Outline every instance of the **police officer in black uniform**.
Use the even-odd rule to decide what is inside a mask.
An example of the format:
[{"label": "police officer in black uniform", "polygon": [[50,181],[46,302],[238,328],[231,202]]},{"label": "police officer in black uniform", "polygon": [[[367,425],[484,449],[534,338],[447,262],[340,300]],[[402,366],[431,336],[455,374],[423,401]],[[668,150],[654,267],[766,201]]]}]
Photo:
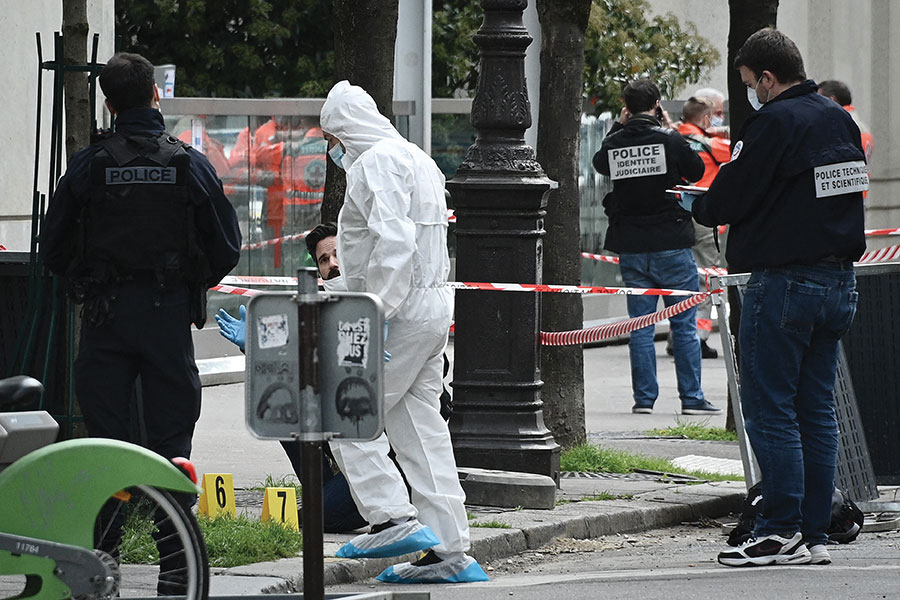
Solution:
[{"label": "police officer in black uniform", "polygon": [[221,182],[205,156],[165,132],[151,63],[138,54],[119,53],[111,58],[98,77],[110,112],[116,115],[116,132],[74,155],[48,208],[41,238],[42,259],[51,271],[65,278],[70,297],[83,304],[80,349],[74,368],[75,391],[90,436],[132,441],[132,398],[138,376],[143,403],[143,421],[147,447],[167,458],[190,456],[192,434],[200,412],[201,387],[191,336],[190,324],[202,327],[206,318],[206,291],[238,263],[241,239],[235,211],[223,193]]},{"label": "police officer in black uniform", "polygon": [[868,187],[867,168],[859,131],[851,116],[837,104],[818,94],[815,82],[807,80],[799,50],[787,36],[774,29],[762,29],[747,39],[735,60],[755,112],[745,122],[728,164],[723,165],[706,194],[689,204],[698,223],[708,226],[731,224],[726,254],[730,271],[752,273],[743,296],[739,336],[742,410],[748,435],[760,465],[765,506],[755,523],[754,537],[741,547],[719,553],[718,562],[731,566],[830,562],[827,548],[838,441],[833,399],[839,339],[852,323],[857,301],[853,263],[865,250],[862,194]]},{"label": "police officer in black uniform", "polygon": [[[593,159],[594,168],[612,180],[613,190],[603,201],[609,221],[604,247],[620,255],[620,271],[626,285],[645,288],[673,288],[698,291],[697,267],[690,249],[694,243],[694,229],[689,213],[683,211],[666,191],[671,186],[700,179],[704,172],[704,163],[679,133],[661,126],[662,113],[659,88],[649,78],[628,82],[623,92],[625,107],[620,121],[615,123]],[[695,323],[696,307],[668,319],[672,330],[678,390],[683,414],[716,414],[722,411],[705,399],[701,387],[701,351]],[[659,392],[656,374],[656,362],[652,325],[631,333],[629,343],[634,404],[632,413],[651,413]],[[629,317],[636,317],[653,313],[658,301],[656,296],[628,295],[627,302]],[[664,295],[664,303],[669,306],[683,299]]]}]

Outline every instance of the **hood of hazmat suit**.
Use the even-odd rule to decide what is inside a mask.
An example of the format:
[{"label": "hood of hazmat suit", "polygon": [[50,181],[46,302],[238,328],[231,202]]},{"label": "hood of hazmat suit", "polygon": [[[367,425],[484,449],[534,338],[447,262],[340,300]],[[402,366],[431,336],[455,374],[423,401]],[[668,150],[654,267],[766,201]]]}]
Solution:
[{"label": "hood of hazmat suit", "polygon": [[338,219],[338,252],[344,284],[348,291],[365,291],[377,294],[385,304],[386,317],[390,320],[415,291],[444,287],[449,271],[449,260],[446,243],[448,225],[443,175],[432,159],[417,146],[405,140],[386,117],[379,112],[372,97],[361,88],[342,80],[331,89],[321,112],[321,129],[339,139],[346,151],[342,161],[346,174],[347,185],[344,205]]},{"label": "hood of hazmat suit", "polygon": [[346,150],[342,158],[347,184],[343,207],[339,213],[337,250],[344,288],[351,292],[369,292],[381,297],[390,326],[384,348],[392,357],[384,366],[384,428],[397,450],[397,456],[417,500],[414,510],[400,474],[388,459],[370,450],[372,443],[337,442],[331,445],[363,517],[372,524],[418,515],[421,522],[431,528],[440,541],[435,551],[464,552],[469,548],[468,525],[447,425],[439,414],[443,358],[453,311],[453,293],[446,285],[450,267],[447,246],[448,219],[443,175],[431,157],[401,136],[364,89],[342,80],[331,89],[320,113],[321,130],[338,138]]}]

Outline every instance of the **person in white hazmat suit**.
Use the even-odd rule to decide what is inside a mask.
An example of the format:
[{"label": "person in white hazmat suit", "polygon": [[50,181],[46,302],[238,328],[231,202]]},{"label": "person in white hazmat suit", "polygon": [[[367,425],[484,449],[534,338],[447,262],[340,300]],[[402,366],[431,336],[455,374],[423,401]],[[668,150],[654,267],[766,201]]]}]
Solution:
[{"label": "person in white hazmat suit", "polygon": [[484,581],[488,579],[477,562],[466,554],[470,546],[468,522],[447,425],[439,413],[443,358],[452,317],[453,291],[445,285],[449,271],[447,244],[448,224],[443,175],[429,155],[400,135],[364,89],[342,80],[331,89],[322,109],[320,123],[333,161],[346,171],[346,195],[338,219],[338,250],[342,276],[325,281],[326,289],[375,293],[384,303],[387,318],[385,348],[391,357],[384,371],[384,430],[410,486],[412,502],[398,469],[388,457],[383,437],[371,443],[331,442],[331,447],[362,516],[373,525],[370,533],[359,535],[339,550],[339,557],[388,557],[431,548],[418,560],[389,567],[377,578],[382,581],[400,583]]}]

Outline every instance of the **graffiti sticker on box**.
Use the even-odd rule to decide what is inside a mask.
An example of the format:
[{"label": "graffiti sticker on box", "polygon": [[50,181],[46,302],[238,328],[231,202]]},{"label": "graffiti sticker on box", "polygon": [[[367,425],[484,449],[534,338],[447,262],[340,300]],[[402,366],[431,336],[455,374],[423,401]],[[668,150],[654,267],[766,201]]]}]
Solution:
[{"label": "graffiti sticker on box", "polygon": [[275,348],[287,345],[289,336],[288,325],[288,318],[286,314],[271,315],[261,316],[257,318],[258,344],[259,349]]},{"label": "graffiti sticker on box", "polygon": [[359,367],[366,368],[369,352],[370,320],[367,316],[354,321],[338,321],[338,340],[337,349],[338,365],[344,367]]}]

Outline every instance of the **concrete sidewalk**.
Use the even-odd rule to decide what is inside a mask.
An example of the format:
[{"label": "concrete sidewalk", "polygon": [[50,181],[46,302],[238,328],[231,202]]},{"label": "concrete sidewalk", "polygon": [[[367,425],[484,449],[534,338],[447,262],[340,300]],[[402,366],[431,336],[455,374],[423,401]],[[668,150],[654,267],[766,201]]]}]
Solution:
[{"label": "concrete sidewalk", "polygon": [[[745,491],[743,482],[674,484],[654,476],[633,474],[592,477],[564,477],[557,495],[558,504],[553,510],[504,509],[470,506],[472,548],[470,554],[482,564],[538,548],[559,537],[583,539],[606,535],[631,533],[721,516],[739,510]],[[303,559],[298,557],[226,569],[213,569],[210,595],[303,592]],[[412,555],[388,559],[343,559],[334,557],[335,552],[353,535],[325,534],[325,585],[357,582],[372,578],[391,565],[416,558]],[[487,522],[505,524],[508,528],[476,526]],[[591,499],[602,495],[618,496],[613,500]]]},{"label": "concrete sidewalk", "polygon": [[[557,506],[551,510],[522,510],[469,506],[473,556],[483,564],[542,546],[556,537],[589,538],[609,534],[630,533],[708,518],[716,518],[739,510],[745,491],[744,482],[710,483],[679,483],[650,474],[564,474],[557,495]],[[698,442],[647,435],[647,429],[668,427],[682,421],[724,426],[725,416],[696,417],[680,416],[673,360],[665,354],[664,342],[656,343],[660,397],[653,415],[632,415],[628,346],[614,345],[585,349],[585,391],[586,419],[589,441],[607,446],[675,460],[677,464],[694,469],[740,473],[739,451],[735,443]],[[205,374],[204,404],[194,439],[193,460],[199,472],[232,472],[238,493],[239,512],[258,513],[262,493],[245,491],[271,475],[277,478],[293,472],[277,442],[256,440],[244,427],[244,384],[213,385],[217,382],[242,381],[241,356],[232,356]],[[211,595],[226,595],[302,591],[302,557],[225,569],[213,569]],[[388,566],[414,557],[359,560],[335,558],[336,550],[353,536],[325,534],[325,585],[355,582],[374,577]],[[724,408],[726,393],[724,360],[703,360],[703,387],[708,399]],[[477,526],[488,523],[503,523],[507,528]],[[710,344],[719,346],[716,335]]]}]

